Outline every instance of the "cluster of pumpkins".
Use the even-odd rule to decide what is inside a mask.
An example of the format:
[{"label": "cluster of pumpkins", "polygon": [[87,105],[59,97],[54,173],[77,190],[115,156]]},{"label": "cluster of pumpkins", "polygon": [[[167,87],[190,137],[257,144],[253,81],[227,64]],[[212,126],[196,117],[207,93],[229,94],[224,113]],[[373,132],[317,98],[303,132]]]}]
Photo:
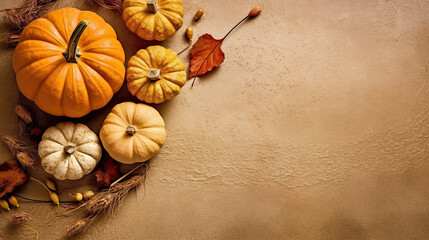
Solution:
[{"label": "cluster of pumpkins", "polygon": [[[140,100],[149,103],[160,103],[176,96],[186,81],[185,66],[173,51],[160,46],[153,46],[140,50],[129,60],[127,70],[124,65],[125,54],[113,28],[94,12],[80,10],[73,8],[62,8],[51,12],[32,22],[23,30],[13,56],[13,66],[19,88],[23,95],[34,102],[42,110],[52,115],[79,118],[94,110],[104,107],[121,87],[125,77],[129,92]],[[115,106],[106,118],[100,131],[100,139],[105,149],[115,160],[127,164],[146,161],[155,155],[163,145],[166,137],[165,126],[163,119],[155,108],[141,103],[124,102]],[[39,154],[43,168],[58,179],[79,179],[92,171],[101,157],[102,151],[98,136],[82,123],[63,122],[49,128],[45,132],[39,145]],[[158,1],[154,0],[124,0],[123,18],[128,28],[143,39],[162,41],[171,36],[182,26],[184,13],[181,0]]]}]

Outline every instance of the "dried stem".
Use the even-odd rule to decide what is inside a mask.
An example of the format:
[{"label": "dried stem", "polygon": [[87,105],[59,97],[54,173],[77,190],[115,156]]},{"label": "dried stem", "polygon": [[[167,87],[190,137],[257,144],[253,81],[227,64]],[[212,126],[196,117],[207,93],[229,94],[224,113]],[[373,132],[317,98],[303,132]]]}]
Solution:
[{"label": "dried stem", "polygon": [[4,21],[8,24],[11,32],[4,35],[3,45],[7,47],[15,47],[19,39],[19,35],[26,26],[32,21],[40,17],[47,12],[49,4],[58,0],[25,0],[20,7],[12,8],[8,9],[4,9]]},{"label": "dried stem", "polygon": [[44,183],[43,183],[39,180],[33,177],[30,177],[29,179],[37,182],[43,186],[48,192],[50,195],[51,191]]},{"label": "dried stem", "polygon": [[123,202],[129,191],[133,189],[142,183],[145,178],[145,174],[148,168],[147,163],[145,163],[138,166],[130,171],[125,175],[127,176],[138,168],[143,166],[145,170],[141,174],[133,176],[127,180],[118,183],[114,182],[109,189],[106,189],[96,194],[87,201],[82,204],[74,209],[72,209],[65,214],[69,214],[80,208],[85,208],[85,217],[79,220],[69,228],[67,236],[74,236],[83,232],[92,221],[100,214],[111,213],[119,207]]},{"label": "dried stem", "polygon": [[34,155],[32,154],[36,152],[36,149],[25,142],[24,139],[20,138],[17,138],[13,136],[7,135],[5,135],[1,137],[2,142],[8,147],[12,155],[16,156],[19,152],[23,152],[28,154],[29,155]]}]

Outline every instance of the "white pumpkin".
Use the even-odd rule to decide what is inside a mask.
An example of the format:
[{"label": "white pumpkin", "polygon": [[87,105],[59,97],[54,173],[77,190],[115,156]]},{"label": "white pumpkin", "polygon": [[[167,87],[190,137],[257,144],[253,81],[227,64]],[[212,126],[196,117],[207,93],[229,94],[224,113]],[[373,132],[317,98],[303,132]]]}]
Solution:
[{"label": "white pumpkin", "polygon": [[92,171],[101,157],[102,153],[102,149],[99,143],[98,136],[93,132],[84,124],[68,122],[63,122],[48,128],[43,135],[40,144],[39,142],[38,152],[41,159],[41,163],[43,167],[48,173],[53,174],[56,179],[63,180],[67,179],[72,180],[79,179]]}]

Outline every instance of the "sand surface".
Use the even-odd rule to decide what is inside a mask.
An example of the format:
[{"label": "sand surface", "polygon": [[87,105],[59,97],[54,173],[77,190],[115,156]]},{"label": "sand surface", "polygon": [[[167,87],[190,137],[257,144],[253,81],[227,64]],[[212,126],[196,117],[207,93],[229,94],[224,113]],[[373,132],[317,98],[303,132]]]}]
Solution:
[{"label": "sand surface", "polygon": [[[228,0],[208,1],[184,0],[185,23],[176,35],[161,44],[178,52],[186,46],[184,32],[197,9],[204,8],[206,13],[197,24],[192,24],[195,38],[207,32],[219,39],[255,5],[263,7],[262,15],[245,23],[230,35],[222,47],[227,59],[220,68],[198,80],[192,89],[189,81],[175,99],[156,106],[165,120],[168,134],[166,144],[152,161],[145,186],[133,191],[115,214],[95,222],[88,231],[76,239],[429,239],[429,117],[429,2],[424,0],[408,1],[331,0],[321,1],[292,1],[274,0],[268,1]],[[12,66],[12,50],[1,50],[0,59],[1,85],[0,92],[0,134],[14,134],[17,128],[13,111],[19,95]],[[40,232],[40,239],[63,239],[69,225],[80,217],[80,213],[66,218],[57,217],[57,208],[47,204],[22,202],[21,210],[28,212],[32,218],[28,224]],[[60,0],[53,8],[69,6],[96,11],[114,27],[125,49],[127,60],[138,50],[152,44],[142,40],[127,30],[119,14],[73,1]],[[107,106],[80,119],[98,133],[103,119],[114,105],[125,100],[134,100],[124,86]],[[64,200],[70,192],[86,189],[97,189],[92,175],[81,180],[57,182]],[[0,221],[0,239],[35,239],[32,232],[8,225]],[[67,119],[53,117],[38,111],[36,106],[24,100],[25,105],[38,113],[38,120],[44,128]],[[29,183],[19,192],[23,195],[47,200],[45,192],[37,184]],[[19,0],[1,0],[0,9],[15,6]],[[12,157],[2,145],[0,151],[2,161]],[[188,65],[190,55],[186,52],[179,57]],[[32,173],[39,178],[49,176],[40,170]],[[2,32],[7,27],[0,21]]]}]

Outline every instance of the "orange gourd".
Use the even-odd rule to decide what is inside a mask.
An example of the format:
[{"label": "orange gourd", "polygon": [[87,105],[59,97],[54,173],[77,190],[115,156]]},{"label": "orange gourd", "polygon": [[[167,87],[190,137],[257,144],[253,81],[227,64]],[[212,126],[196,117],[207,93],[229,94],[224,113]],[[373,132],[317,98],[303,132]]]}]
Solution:
[{"label": "orange gourd", "polygon": [[35,102],[40,109],[50,114],[58,116],[79,117],[86,115],[91,111],[105,106],[116,92],[120,89],[123,83],[125,74],[125,55],[122,46],[118,40],[114,29],[97,14],[89,11],[83,11],[73,8],[62,8],[51,12],[44,16],[31,22],[21,33],[13,58],[13,66],[19,88],[25,97]]}]

